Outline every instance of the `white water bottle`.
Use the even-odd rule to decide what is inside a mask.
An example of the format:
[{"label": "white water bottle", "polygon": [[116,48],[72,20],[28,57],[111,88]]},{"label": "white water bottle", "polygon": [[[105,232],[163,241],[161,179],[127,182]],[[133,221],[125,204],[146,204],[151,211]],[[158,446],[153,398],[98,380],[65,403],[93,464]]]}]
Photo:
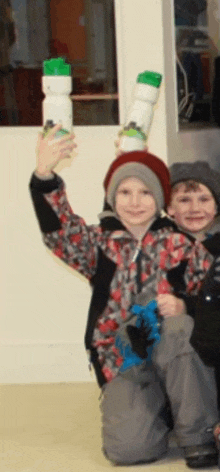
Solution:
[{"label": "white water bottle", "polygon": [[145,146],[153,116],[153,110],[158,98],[162,76],[158,73],[150,71],[146,71],[138,75],[134,92],[134,98],[127,117],[126,123],[119,135],[119,151],[127,152],[135,150],[143,150]]},{"label": "white water bottle", "polygon": [[71,132],[73,120],[73,107],[70,95],[72,89],[71,66],[65,63],[64,58],[56,58],[45,61],[43,67],[42,88],[44,95],[45,93],[45,98],[43,101],[43,124],[44,126],[49,122],[56,124],[62,123],[63,129]]}]

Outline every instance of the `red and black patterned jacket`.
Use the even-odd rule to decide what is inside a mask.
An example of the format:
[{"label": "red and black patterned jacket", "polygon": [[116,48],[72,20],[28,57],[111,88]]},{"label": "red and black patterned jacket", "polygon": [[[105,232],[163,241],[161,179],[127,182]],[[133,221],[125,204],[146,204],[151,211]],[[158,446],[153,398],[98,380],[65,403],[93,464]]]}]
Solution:
[{"label": "red and black patterned jacket", "polygon": [[156,273],[156,293],[174,293],[167,279],[167,272],[179,265],[181,261],[187,261],[184,277],[186,299],[188,294],[197,294],[202,280],[211,263],[211,256],[199,242],[192,241],[189,237],[179,232],[168,218],[157,218],[146,233],[140,244],[115,216],[109,216],[102,219],[99,225],[86,225],[82,218],[74,214],[67,199],[64,182],[58,175],[54,174],[54,178],[48,181],[38,179],[34,174],[30,183],[30,187],[33,203],[45,243],[50,250],[63,261],[82,274],[90,281],[93,291],[89,313],[85,338],[85,344],[91,355],[91,361],[95,369],[98,382],[100,386],[116,376],[123,362],[119,352],[115,346],[115,337],[118,329],[126,319],[130,307],[134,302],[140,285],[145,287],[149,277]]}]

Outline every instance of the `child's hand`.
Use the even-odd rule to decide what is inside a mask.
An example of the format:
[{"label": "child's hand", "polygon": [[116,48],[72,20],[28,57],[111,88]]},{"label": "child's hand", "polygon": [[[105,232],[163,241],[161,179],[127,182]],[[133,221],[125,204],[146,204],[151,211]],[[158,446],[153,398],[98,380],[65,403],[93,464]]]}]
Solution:
[{"label": "child's hand", "polygon": [[185,304],[183,300],[170,294],[162,294],[157,296],[157,303],[160,315],[165,316],[163,317],[177,316],[186,313],[186,308]]},{"label": "child's hand", "polygon": [[37,154],[37,164],[36,173],[43,177],[51,176],[52,171],[55,168],[59,161],[67,157],[71,157],[71,154],[76,145],[74,142],[74,134],[68,134],[56,140],[55,136],[56,132],[62,128],[62,124],[60,124],[53,127],[44,138],[42,134],[39,135],[36,152]]}]

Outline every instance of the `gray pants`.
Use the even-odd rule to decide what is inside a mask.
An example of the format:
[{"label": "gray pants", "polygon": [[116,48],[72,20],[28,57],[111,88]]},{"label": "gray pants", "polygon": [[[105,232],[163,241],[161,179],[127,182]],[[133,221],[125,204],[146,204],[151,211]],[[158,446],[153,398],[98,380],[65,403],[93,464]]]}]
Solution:
[{"label": "gray pants", "polygon": [[177,444],[181,447],[200,445],[213,440],[212,428],[218,419],[217,396],[213,369],[205,366],[191,346],[189,340],[192,331],[193,321],[187,314],[181,316],[164,319],[162,328],[161,341],[154,350],[152,364],[147,370],[145,382],[132,382],[120,374],[104,387],[101,404],[102,418],[103,448],[108,458],[114,462],[124,464],[129,464],[148,461],[157,458],[166,453],[168,446],[168,437],[169,429],[164,415],[168,397],[171,407]]}]

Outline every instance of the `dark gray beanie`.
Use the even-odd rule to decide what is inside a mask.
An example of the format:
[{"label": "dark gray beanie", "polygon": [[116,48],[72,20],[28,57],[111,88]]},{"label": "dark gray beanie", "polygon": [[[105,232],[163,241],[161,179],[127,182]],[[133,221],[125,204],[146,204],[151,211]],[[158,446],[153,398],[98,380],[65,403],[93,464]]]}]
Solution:
[{"label": "dark gray beanie", "polygon": [[193,180],[198,182],[208,187],[212,193],[216,201],[218,208],[218,213],[220,213],[220,173],[210,167],[208,163],[204,161],[197,161],[193,163],[186,162],[182,163],[175,163],[169,168],[172,188],[176,184],[188,180]]}]

